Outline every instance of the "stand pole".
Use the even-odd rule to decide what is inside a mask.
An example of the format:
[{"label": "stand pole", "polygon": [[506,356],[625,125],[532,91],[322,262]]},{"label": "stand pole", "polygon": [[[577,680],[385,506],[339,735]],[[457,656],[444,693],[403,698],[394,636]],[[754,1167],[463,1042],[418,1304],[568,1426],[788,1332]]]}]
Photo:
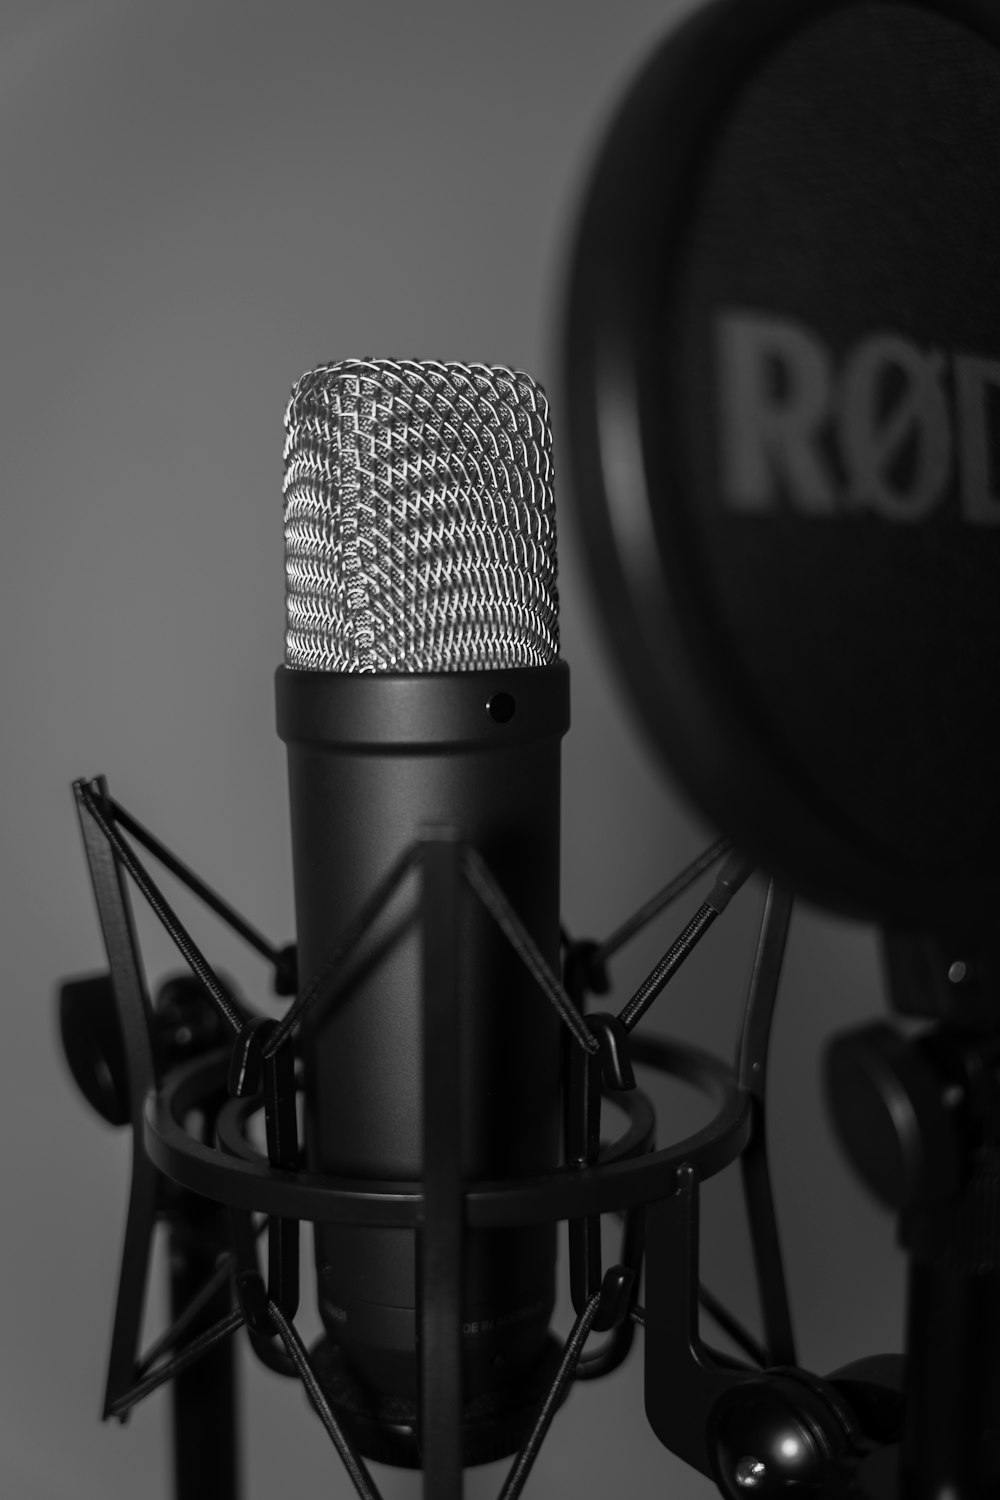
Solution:
[{"label": "stand pole", "polygon": [[[979,1165],[960,1202],[937,1212],[944,1250],[936,1253],[924,1244],[906,1244],[911,1237],[905,1219],[901,1239],[910,1252],[904,1423],[900,1459],[901,1494],[911,1500],[994,1500],[1000,1492],[1000,1270],[997,1265],[1000,1242],[995,1214],[1000,1183],[1000,1153],[994,1148],[979,1153]],[[970,1220],[981,1231],[969,1237],[964,1230]]]},{"label": "stand pole", "polygon": [[[175,1500],[239,1500],[236,1385],[234,1340],[226,1337],[171,1382]],[[185,1193],[184,1209],[170,1223],[168,1243],[171,1317],[179,1317],[215,1271],[218,1257],[228,1251],[226,1211]],[[232,1310],[231,1284],[228,1280],[193,1320],[188,1337],[194,1337],[212,1327]]]}]

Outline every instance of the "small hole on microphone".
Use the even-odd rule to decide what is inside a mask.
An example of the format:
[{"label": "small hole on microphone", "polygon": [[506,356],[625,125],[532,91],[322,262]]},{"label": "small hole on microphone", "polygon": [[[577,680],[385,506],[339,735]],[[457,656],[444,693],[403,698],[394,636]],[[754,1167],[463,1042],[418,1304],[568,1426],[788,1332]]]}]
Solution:
[{"label": "small hole on microphone", "polygon": [[487,711],[492,720],[499,724],[506,724],[513,718],[516,708],[515,698],[508,692],[500,692],[493,695],[487,704]]}]

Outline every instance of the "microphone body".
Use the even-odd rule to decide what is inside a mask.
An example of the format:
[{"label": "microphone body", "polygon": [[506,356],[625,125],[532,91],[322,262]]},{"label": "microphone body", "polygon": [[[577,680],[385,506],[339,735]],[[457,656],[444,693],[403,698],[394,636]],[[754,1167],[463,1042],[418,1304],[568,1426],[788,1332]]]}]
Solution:
[{"label": "microphone body", "polygon": [[[446,826],[480,854],[549,965],[559,956],[559,744],[568,724],[568,672],[559,660],[551,436],[546,395],[528,375],[501,367],[384,360],[350,360],[317,368],[298,381],[286,412],[285,505],[288,623],[285,666],[277,674],[278,728],[287,743],[299,974],[304,985],[339,957],[346,938],[399,859],[430,825]],[[423,1174],[422,941],[419,869],[412,868],[302,1026],[307,1160],[318,1173],[385,1182],[418,1182]],[[558,1018],[491,915],[463,882],[457,927],[461,1052],[461,1164],[464,1181],[496,1180],[548,1172],[558,1163],[561,1036]],[[315,1233],[319,1307],[338,1361],[373,1395],[379,1410],[418,1398],[416,1250],[414,1231],[318,1224]],[[465,1234],[461,1296],[464,1395],[477,1411],[511,1415],[549,1354],[556,1257],[555,1226],[541,1225]],[[517,1420],[502,1417],[488,1442],[518,1445]]]},{"label": "microphone body", "polygon": [[[287,743],[299,973],[306,982],[335,956],[360,908],[427,824],[449,825],[480,852],[550,965],[557,968],[559,939],[560,738],[568,726],[568,670],[558,662],[549,666],[437,674],[355,674],[277,670],[278,731]],[[403,881],[354,954],[329,1001],[302,1026],[307,1152],[313,1171],[387,1181],[417,1181],[422,1173],[421,948],[418,872]],[[490,914],[468,890],[455,940],[460,960],[463,1177],[492,1180],[551,1170],[558,1156],[559,1022]],[[415,1243],[412,1231],[318,1224],[315,1233],[319,1304],[324,1324],[361,1376],[380,1392],[412,1398],[417,1393]],[[469,1397],[516,1381],[543,1349],[554,1302],[555,1225],[471,1232],[466,1238],[462,1303],[465,1391]],[[514,701],[513,717],[501,723],[487,709],[503,693]]]}]

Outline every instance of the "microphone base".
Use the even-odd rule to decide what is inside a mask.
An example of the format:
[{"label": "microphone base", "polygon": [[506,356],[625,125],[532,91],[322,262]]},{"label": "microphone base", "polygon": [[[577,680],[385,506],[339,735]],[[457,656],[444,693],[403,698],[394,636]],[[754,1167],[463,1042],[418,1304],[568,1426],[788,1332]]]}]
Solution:
[{"label": "microphone base", "polygon": [[[336,1417],[359,1452],[367,1459],[400,1468],[418,1469],[423,1467],[418,1436],[418,1405],[412,1398],[382,1396],[357,1378],[339,1347],[325,1335],[313,1347],[309,1354],[319,1383]],[[462,1416],[462,1465],[470,1467],[493,1462],[518,1452],[528,1438],[542,1404],[553,1383],[563,1351],[558,1341],[550,1334],[543,1353],[532,1369],[506,1390],[483,1393],[464,1402]]]}]

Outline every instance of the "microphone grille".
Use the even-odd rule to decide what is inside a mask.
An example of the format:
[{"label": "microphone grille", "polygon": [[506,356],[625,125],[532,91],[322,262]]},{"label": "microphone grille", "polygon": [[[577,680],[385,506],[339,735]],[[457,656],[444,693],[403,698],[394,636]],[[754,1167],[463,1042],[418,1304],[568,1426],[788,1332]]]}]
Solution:
[{"label": "microphone grille", "polygon": [[291,668],[357,672],[437,672],[548,664],[558,657],[557,560],[549,405],[543,389],[526,373],[493,365],[381,360],[344,360],[308,371],[294,386],[285,416],[286,665]]}]

